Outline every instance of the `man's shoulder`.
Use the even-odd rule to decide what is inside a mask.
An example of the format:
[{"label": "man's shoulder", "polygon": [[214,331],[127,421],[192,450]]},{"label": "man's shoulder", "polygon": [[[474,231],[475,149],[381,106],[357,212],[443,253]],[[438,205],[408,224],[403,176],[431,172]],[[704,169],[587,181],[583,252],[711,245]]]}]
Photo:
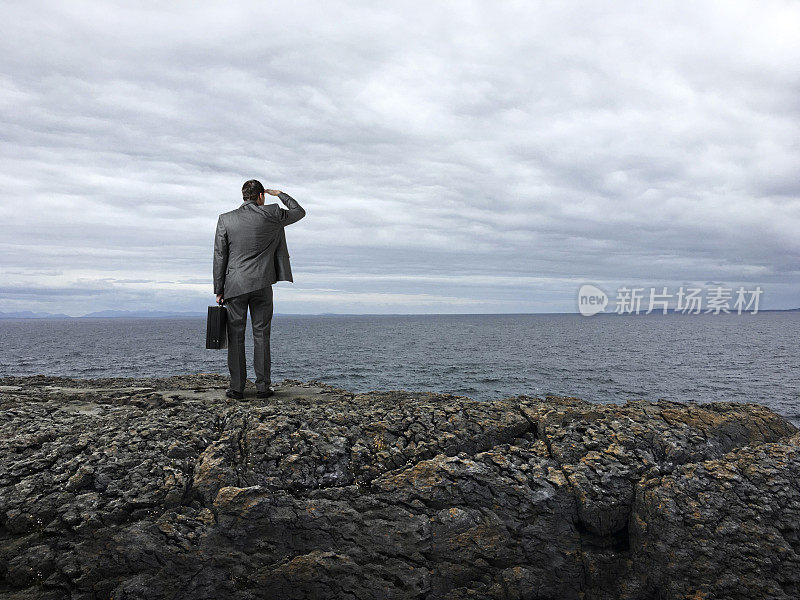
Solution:
[{"label": "man's shoulder", "polygon": [[272,204],[255,205],[256,212],[266,218],[270,221],[272,221],[280,216],[280,206],[276,203],[270,203]]},{"label": "man's shoulder", "polygon": [[271,214],[275,214],[280,207],[278,203],[272,203],[266,204],[258,207],[261,211]]},{"label": "man's shoulder", "polygon": [[232,217],[236,215],[241,214],[245,206],[239,206],[228,211],[220,214],[218,218],[223,221],[227,221]]}]

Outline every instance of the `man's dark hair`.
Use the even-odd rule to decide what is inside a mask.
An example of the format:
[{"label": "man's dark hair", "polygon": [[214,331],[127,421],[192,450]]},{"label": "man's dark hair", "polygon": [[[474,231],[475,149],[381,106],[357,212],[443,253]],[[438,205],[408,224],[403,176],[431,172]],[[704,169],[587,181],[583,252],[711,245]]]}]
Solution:
[{"label": "man's dark hair", "polygon": [[265,192],[265,189],[261,183],[257,180],[252,179],[247,181],[243,184],[242,191],[243,200],[246,201],[251,200],[255,201],[261,193]]}]

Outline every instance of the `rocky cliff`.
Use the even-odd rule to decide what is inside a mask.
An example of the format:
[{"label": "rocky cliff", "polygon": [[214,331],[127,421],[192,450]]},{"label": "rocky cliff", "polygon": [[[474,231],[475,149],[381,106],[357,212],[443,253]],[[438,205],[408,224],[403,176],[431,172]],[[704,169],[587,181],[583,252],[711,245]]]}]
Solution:
[{"label": "rocky cliff", "polygon": [[224,396],[227,378],[199,375],[157,379],[103,379],[87,381],[48,377],[0,379],[0,597],[53,599],[282,598],[600,599],[799,598],[800,586],[800,434],[785,420],[759,405],[632,402],[624,405],[598,405],[572,398],[524,396],[484,403],[454,396],[398,391],[357,395],[322,384],[286,380],[269,400],[228,401]]}]

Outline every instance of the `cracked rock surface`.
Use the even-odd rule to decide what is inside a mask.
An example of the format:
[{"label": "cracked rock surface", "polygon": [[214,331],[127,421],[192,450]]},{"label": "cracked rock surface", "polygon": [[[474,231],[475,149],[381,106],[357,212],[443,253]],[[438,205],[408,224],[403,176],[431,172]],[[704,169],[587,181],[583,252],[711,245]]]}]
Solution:
[{"label": "cracked rock surface", "polygon": [[227,377],[203,374],[156,379],[75,379],[41,376],[0,378],[0,597],[11,599],[237,599],[279,598],[583,599],[800,598],[800,435],[792,424],[757,404],[645,402],[603,406],[572,398],[519,396],[485,403],[458,396],[400,391],[355,394],[320,383],[284,380],[270,399],[257,400],[251,387],[242,402],[224,398]]}]

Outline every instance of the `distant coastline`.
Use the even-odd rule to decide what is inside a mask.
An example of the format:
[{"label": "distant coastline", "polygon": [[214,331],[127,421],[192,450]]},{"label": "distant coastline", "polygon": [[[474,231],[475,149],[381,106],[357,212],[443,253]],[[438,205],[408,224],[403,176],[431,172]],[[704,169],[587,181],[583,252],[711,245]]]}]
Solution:
[{"label": "distant coastline", "polygon": [[[0,312],[0,320],[24,320],[63,319],[126,318],[206,318],[206,312],[138,311],[110,310],[92,312],[78,316],[73,316],[61,313],[36,312],[32,311]],[[527,313],[274,313],[274,316],[301,316],[305,317],[348,316],[429,316],[463,314],[475,315],[484,314],[488,316],[505,315],[576,315],[581,314],[577,312]],[[800,307],[788,309],[760,309],[758,313],[791,312],[800,312]],[[643,314],[629,314],[617,316],[650,316]],[[667,314],[682,314],[672,309],[669,309]],[[607,312],[603,315],[617,315],[613,312]],[[661,314],[659,310],[652,314]]]}]

